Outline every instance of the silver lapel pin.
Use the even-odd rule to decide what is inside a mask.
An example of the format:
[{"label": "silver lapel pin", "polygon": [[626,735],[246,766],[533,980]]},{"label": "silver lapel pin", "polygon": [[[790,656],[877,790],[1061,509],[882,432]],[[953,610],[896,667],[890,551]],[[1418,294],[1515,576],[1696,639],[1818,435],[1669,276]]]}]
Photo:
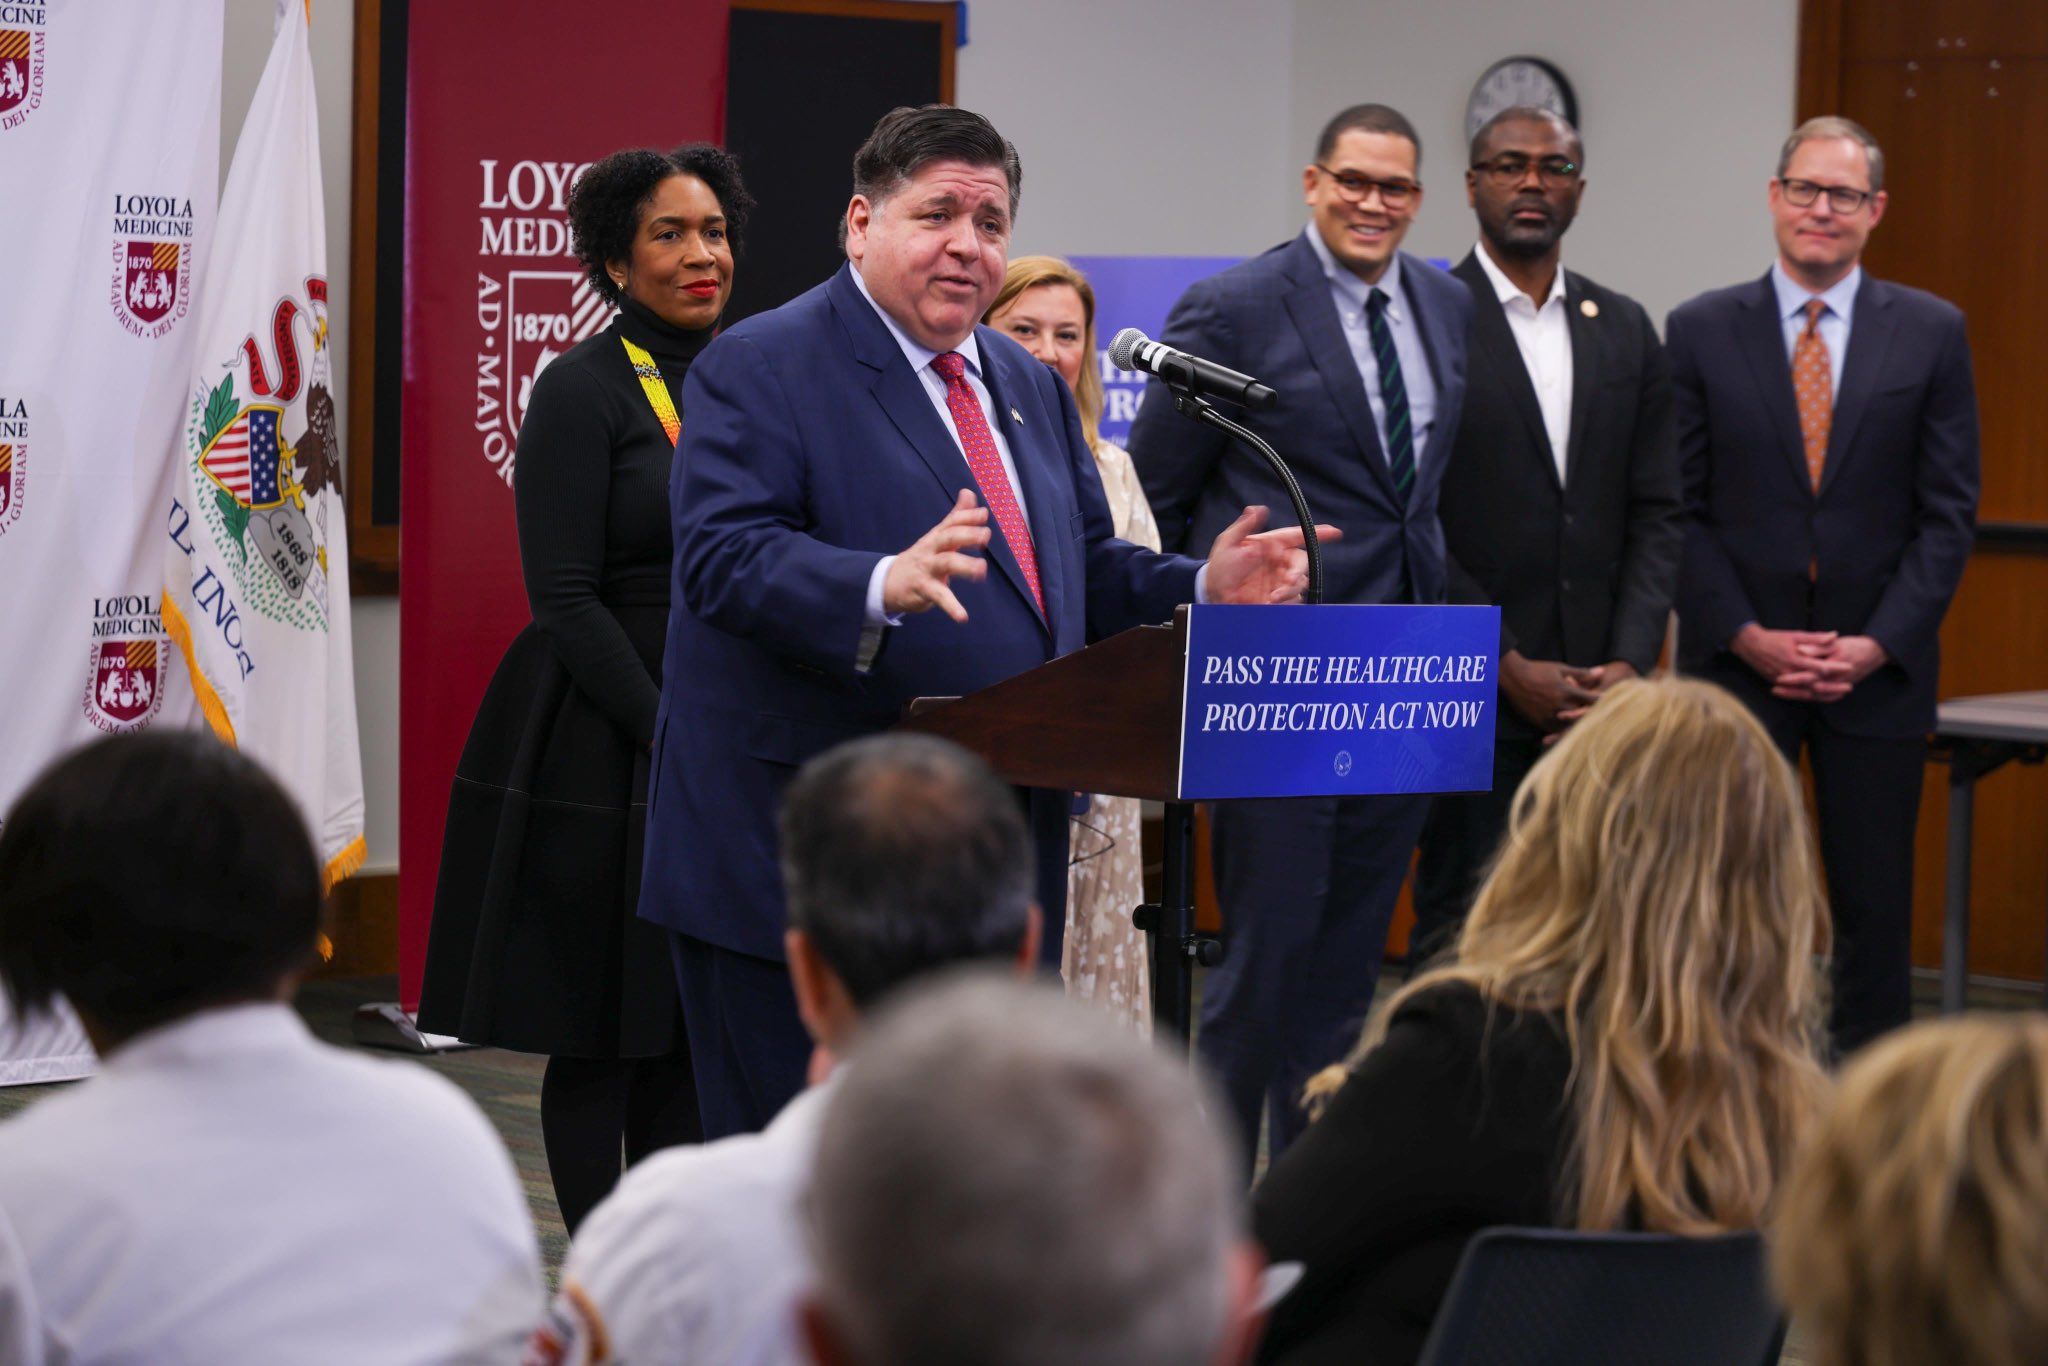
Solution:
[{"label": "silver lapel pin", "polygon": [[1015,422],[1019,425],[1023,425],[1023,419],[1018,410],[1013,407],[1010,410],[1010,414]]}]

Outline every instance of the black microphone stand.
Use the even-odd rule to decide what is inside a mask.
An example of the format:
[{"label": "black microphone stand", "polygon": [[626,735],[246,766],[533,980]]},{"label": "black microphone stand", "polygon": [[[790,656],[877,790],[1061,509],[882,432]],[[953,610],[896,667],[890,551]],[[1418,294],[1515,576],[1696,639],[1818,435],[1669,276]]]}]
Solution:
[{"label": "black microphone stand", "polygon": [[[1151,939],[1154,1028],[1168,1032],[1185,1046],[1193,1040],[1193,970],[1197,963],[1210,968],[1222,961],[1225,945],[1196,931],[1194,912],[1193,803],[1173,801],[1164,804],[1164,852],[1161,902],[1143,904],[1134,910],[1133,923]],[[1271,446],[1247,427],[1224,415],[1200,394],[1192,375],[1162,375],[1175,397],[1176,410],[1189,418],[1213,426],[1242,441],[1261,456],[1285,486],[1303,534],[1309,581],[1303,601],[1320,604],[1324,593],[1320,546],[1311,512],[1293,472]]]}]

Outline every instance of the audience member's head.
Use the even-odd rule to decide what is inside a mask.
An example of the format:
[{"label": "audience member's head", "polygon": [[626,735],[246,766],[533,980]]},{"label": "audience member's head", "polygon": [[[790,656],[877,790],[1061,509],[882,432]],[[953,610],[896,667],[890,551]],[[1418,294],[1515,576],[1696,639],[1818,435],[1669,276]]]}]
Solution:
[{"label": "audience member's head", "polygon": [[1039,935],[1033,848],[1015,792],[974,755],[944,740],[911,734],[883,734],[850,742],[814,758],[788,789],[781,817],[780,840],[789,928],[784,939],[800,1011],[813,1036],[830,1048],[841,1044],[860,1013],[902,982],[942,967],[977,961],[1036,962]]},{"label": "audience member's head", "polygon": [[60,994],[69,1000],[102,1053],[146,1030],[217,1005],[278,999],[314,960],[322,912],[321,868],[290,796],[254,762],[202,732],[154,731],[100,740],[57,760],[21,795],[0,831],[0,981],[18,1013],[41,1011]]},{"label": "audience member's head", "polygon": [[1395,1003],[1445,982],[1466,983],[1503,1006],[1555,1015],[1566,1031],[1574,1062],[1575,1149],[1561,1219],[1584,1229],[1611,1229],[1633,1220],[1646,1229],[1690,1233],[1758,1226],[1825,1089],[1819,1055],[1824,984],[1815,955],[1826,951],[1830,926],[1797,777],[1753,715],[1730,695],[1704,682],[1667,678],[1620,684],[1537,764],[1515,796],[1507,835],[1449,960],[1410,982]]},{"label": "audience member's head", "polygon": [[1930,1022],[1901,1031],[1861,1051],[1844,1070],[1831,1111],[1794,1169],[1778,1212],[1774,1259],[1779,1292],[1802,1325],[1809,1356],[1819,1366],[2028,1366],[2048,1360],[2048,1021],[2036,1014]]},{"label": "audience member's head", "polygon": [[809,1199],[816,1281],[802,1318],[814,1356],[824,1366],[923,1366],[967,1362],[988,1366],[1194,1366],[1243,1358],[1258,1258],[1245,1239],[1235,1161],[1213,1117],[1222,1110],[1188,1066],[1051,988],[971,975],[905,994],[867,1034],[823,1121]]}]

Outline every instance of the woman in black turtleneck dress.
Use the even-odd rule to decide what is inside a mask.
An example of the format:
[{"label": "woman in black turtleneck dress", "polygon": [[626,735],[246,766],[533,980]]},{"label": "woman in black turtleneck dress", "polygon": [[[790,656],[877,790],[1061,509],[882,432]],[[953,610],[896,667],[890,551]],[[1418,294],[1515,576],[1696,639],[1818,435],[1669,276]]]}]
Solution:
[{"label": "woman in black turtleneck dress", "polygon": [[570,227],[594,288],[622,311],[607,328],[556,357],[535,379],[518,437],[515,500],[522,569],[534,621],[512,644],[492,680],[460,761],[450,802],[419,1016],[421,1028],[481,1044],[549,1055],[541,1093],[542,1132],[559,1205],[570,1232],[618,1180],[621,1160],[701,1136],[668,944],[661,929],[636,918],[648,764],[658,705],[672,550],[668,488],[686,369],[711,338],[730,293],[735,253],[751,203],[730,153],[703,143],[668,152],[620,151],[588,168],[569,197]]}]

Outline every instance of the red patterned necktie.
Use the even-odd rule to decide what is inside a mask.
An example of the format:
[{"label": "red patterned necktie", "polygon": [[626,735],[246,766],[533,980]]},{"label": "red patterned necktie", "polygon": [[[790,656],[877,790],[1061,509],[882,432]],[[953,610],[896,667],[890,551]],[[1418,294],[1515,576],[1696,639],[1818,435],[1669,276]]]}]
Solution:
[{"label": "red patterned necktie", "polygon": [[1042,616],[1044,607],[1037,562],[1031,537],[978,398],[965,379],[965,359],[954,351],[935,356],[930,365],[945,381],[947,402],[970,470],[997,525],[1018,560],[1034,602]]},{"label": "red patterned necktie", "polygon": [[1826,342],[1818,332],[1818,321],[1828,305],[1820,298],[1810,298],[1806,304],[1807,323],[1795,342],[1792,355],[1792,373],[1807,467],[1813,489],[1818,492],[1822,476],[1831,427],[1833,398],[1831,360]]}]

